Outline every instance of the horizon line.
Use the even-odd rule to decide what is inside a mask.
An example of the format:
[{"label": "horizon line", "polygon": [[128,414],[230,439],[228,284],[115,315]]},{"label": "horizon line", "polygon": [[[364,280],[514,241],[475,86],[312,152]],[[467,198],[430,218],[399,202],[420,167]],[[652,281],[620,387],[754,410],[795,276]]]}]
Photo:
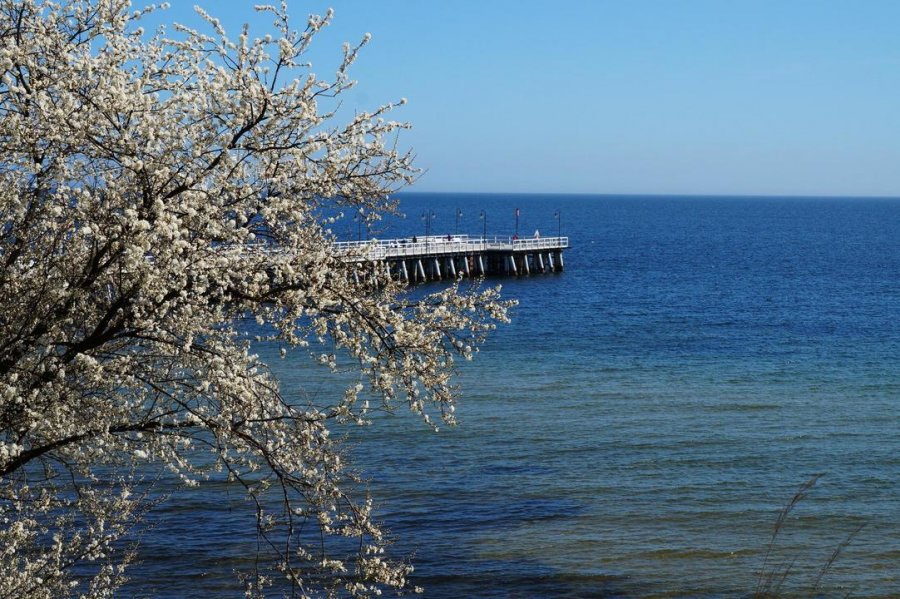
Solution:
[{"label": "horizon line", "polygon": [[495,191],[439,191],[404,189],[390,194],[397,195],[412,193],[440,195],[520,195],[539,196],[544,195],[567,196],[634,197],[674,197],[697,198],[794,199],[887,199],[896,200],[900,199],[900,194],[896,195],[861,194],[856,195],[838,194],[772,194],[722,193],[695,193],[673,192],[668,193],[654,192],[647,193],[631,192],[623,193],[609,192],[541,192]]}]

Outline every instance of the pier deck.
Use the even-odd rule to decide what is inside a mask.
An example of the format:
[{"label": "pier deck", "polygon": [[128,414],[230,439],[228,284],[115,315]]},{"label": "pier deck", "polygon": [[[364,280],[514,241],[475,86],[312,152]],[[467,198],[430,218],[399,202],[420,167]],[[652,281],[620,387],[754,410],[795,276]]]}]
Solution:
[{"label": "pier deck", "polygon": [[569,247],[568,237],[556,237],[516,239],[505,237],[471,237],[467,235],[449,235],[445,236],[418,236],[406,238],[347,242],[338,242],[335,247],[338,254],[355,261],[374,261],[386,263],[392,275],[401,280],[412,282],[450,278],[454,279],[461,275],[470,276],[502,275],[509,276],[518,276],[544,272],[558,272],[564,270],[563,251]]}]

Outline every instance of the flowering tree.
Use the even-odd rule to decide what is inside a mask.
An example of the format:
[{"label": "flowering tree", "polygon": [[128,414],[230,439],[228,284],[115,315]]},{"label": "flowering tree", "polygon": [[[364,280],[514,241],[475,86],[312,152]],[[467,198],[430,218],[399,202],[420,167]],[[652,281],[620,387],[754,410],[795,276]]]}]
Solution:
[{"label": "flowering tree", "polygon": [[[272,15],[277,34],[254,40],[245,29],[230,39],[217,20],[201,12],[207,32],[177,26],[170,40],[162,29],[149,37],[138,25],[149,9],[132,13],[127,0],[0,0],[0,513],[0,597],[108,596],[124,579],[129,528],[151,504],[139,477],[158,465],[183,480],[186,491],[217,472],[248,492],[268,560],[244,577],[248,596],[261,595],[276,575],[291,595],[367,595],[405,586],[409,567],[383,555],[384,535],[328,432],[340,423],[365,423],[370,405],[360,393],[380,399],[372,407],[404,403],[427,420],[453,421],[453,357],[471,358],[475,342],[507,314],[495,290],[464,293],[453,287],[413,301],[377,267],[333,253],[331,229],[339,209],[374,214],[394,209],[387,196],[416,176],[410,155],[395,151],[393,135],[406,125],[386,119],[394,103],[335,124],[334,99],[353,85],[347,74],[362,44],[346,47],[335,78],[322,81],[304,63],[308,45],[332,16],[310,16],[303,30],[292,29],[285,7],[256,7]],[[337,360],[352,359],[366,382],[338,393],[331,405],[296,405],[285,400],[274,377],[252,352],[246,318],[283,352],[335,348],[314,358],[333,368]]]}]

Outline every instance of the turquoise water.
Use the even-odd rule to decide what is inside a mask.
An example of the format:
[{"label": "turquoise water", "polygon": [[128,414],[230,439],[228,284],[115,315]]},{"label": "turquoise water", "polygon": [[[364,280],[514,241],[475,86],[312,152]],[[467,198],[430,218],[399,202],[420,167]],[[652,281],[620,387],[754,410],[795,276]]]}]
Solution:
[{"label": "turquoise water", "polygon": [[[386,224],[374,234],[382,238],[425,233],[419,214],[435,212],[434,233],[455,233],[457,208],[462,210],[460,233],[481,234],[480,210],[488,212],[487,234],[512,235],[520,207],[520,235],[556,235],[557,223],[571,242],[564,273],[500,280],[507,295],[519,299],[513,322],[497,331],[474,362],[461,369],[460,426],[433,434],[408,414],[380,420],[374,427],[351,432],[356,464],[369,474],[382,521],[397,537],[395,555],[410,555],[426,597],[746,597],[754,590],[777,513],[806,479],[819,472],[825,475],[787,521],[770,563],[795,560],[784,588],[806,597],[821,566],[844,537],[864,524],[821,583],[822,597],[900,597],[900,201],[865,199],[695,198],[406,194],[401,203],[409,218]],[[234,534],[247,522],[236,490],[229,501],[170,502],[159,510],[157,527],[145,538],[145,561],[134,574],[144,592],[172,596],[239,596],[229,569],[254,550]],[[276,364],[288,393],[330,393],[297,364]]]}]

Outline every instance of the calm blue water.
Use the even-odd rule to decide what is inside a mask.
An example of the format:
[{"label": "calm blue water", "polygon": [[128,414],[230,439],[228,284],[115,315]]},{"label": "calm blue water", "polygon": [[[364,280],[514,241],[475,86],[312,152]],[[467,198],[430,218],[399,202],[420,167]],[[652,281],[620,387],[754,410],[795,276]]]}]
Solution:
[{"label": "calm blue water", "polygon": [[[352,434],[356,464],[369,474],[381,517],[397,538],[396,555],[413,554],[416,583],[426,587],[426,597],[746,597],[753,591],[777,513],[802,483],[815,473],[826,473],[786,524],[771,562],[796,560],[784,588],[807,596],[819,568],[848,533],[865,524],[822,581],[823,596],[900,597],[900,200],[847,199],[691,198],[406,194],[401,203],[409,218],[386,224],[373,234],[381,238],[425,232],[420,214],[434,211],[434,234],[455,233],[457,208],[461,209],[460,233],[481,234],[480,210],[487,211],[487,234],[512,235],[520,207],[519,235],[556,235],[558,209],[561,230],[571,241],[564,273],[500,281],[507,296],[519,299],[513,323],[497,331],[474,362],[463,367],[459,427],[432,434],[411,416],[399,415]],[[234,533],[247,524],[249,506],[234,488],[223,502],[210,491],[192,500],[172,500],[157,512],[155,527],[144,536],[144,562],[131,573],[138,579],[128,592],[162,596],[239,596],[229,569],[252,557],[254,542]],[[276,364],[289,394],[330,393],[328,386],[311,382],[299,364]]]}]

